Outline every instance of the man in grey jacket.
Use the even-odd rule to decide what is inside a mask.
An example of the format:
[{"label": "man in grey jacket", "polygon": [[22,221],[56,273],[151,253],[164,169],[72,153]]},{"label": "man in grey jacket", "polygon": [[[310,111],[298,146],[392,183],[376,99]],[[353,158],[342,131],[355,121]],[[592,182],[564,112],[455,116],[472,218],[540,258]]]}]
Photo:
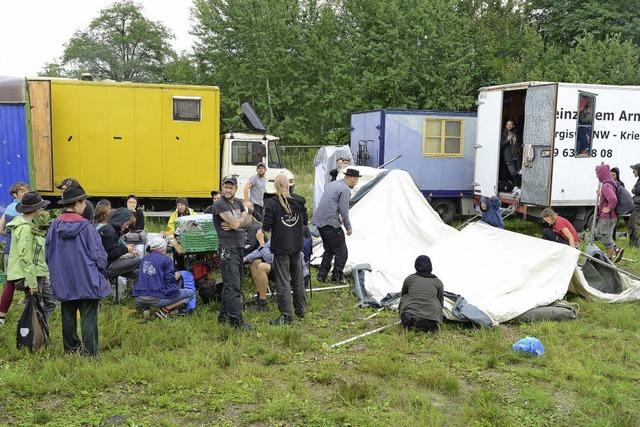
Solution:
[{"label": "man in grey jacket", "polygon": [[332,276],[332,283],[345,283],[346,280],[343,275],[343,270],[348,257],[348,251],[342,225],[346,230],[346,235],[352,235],[352,229],[349,217],[349,201],[351,194],[351,189],[355,187],[360,176],[359,171],[350,168],[345,171],[345,178],[327,184],[317,209],[314,214],[312,224],[318,228],[323,244],[324,252],[317,279],[322,282],[326,282],[333,261],[334,265]]}]

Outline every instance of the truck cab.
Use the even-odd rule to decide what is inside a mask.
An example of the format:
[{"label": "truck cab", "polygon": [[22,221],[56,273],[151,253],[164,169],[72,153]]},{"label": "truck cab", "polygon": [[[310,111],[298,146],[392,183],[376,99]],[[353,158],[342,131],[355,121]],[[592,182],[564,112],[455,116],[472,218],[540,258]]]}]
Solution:
[{"label": "truck cab", "polygon": [[222,148],[222,176],[235,176],[238,181],[238,196],[242,198],[245,186],[249,178],[256,174],[256,165],[260,162],[264,162],[267,168],[265,176],[267,180],[266,193],[275,193],[274,178],[278,175],[283,173],[289,178],[290,184],[294,185],[294,176],[292,172],[284,167],[278,138],[272,135],[259,133],[250,133],[232,132],[224,134]]}]

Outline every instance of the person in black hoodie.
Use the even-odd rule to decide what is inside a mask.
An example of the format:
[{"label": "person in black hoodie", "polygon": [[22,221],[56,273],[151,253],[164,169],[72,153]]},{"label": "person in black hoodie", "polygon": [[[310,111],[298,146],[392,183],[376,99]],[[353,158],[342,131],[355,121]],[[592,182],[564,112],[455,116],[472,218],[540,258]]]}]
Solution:
[{"label": "person in black hoodie", "polygon": [[138,205],[138,200],[136,196],[132,194],[127,197],[126,202],[126,206],[130,212],[134,215],[135,221],[136,222],[131,225],[130,230],[132,232],[142,232],[145,228],[145,220],[143,211]]},{"label": "person in black hoodie", "polygon": [[271,237],[271,251],[274,255],[274,267],[280,316],[269,323],[276,325],[291,324],[293,316],[293,310],[298,318],[304,318],[306,298],[305,294],[301,252],[303,248],[303,226],[307,225],[308,219],[305,205],[306,201],[303,197],[289,192],[289,179],[285,174],[279,174],[274,181],[276,196],[266,200],[263,222],[263,230],[272,232]]},{"label": "person in black hoodie", "polygon": [[439,329],[439,325],[443,320],[443,313],[444,291],[442,282],[436,276],[432,274],[432,266],[430,258],[425,255],[420,255],[415,261],[415,265],[416,273],[410,275],[404,280],[399,307],[401,322],[404,328],[410,330],[418,330],[426,332],[435,332]]},{"label": "person in black hoodie", "polygon": [[122,207],[112,212],[108,223],[100,228],[99,232],[103,246],[108,255],[108,264],[106,269],[107,277],[111,279],[121,276],[128,277],[135,279],[137,275],[137,270],[140,260],[135,249],[135,246],[131,244],[127,245],[121,238],[127,231],[130,224],[133,220],[133,213],[126,208]]}]

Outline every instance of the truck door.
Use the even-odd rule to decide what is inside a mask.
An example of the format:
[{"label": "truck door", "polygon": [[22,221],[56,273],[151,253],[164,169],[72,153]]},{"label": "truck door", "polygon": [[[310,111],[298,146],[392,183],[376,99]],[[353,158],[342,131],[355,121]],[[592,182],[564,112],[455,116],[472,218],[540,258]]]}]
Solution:
[{"label": "truck door", "polygon": [[29,97],[31,108],[31,123],[34,167],[35,171],[36,187],[38,191],[53,191],[52,148],[51,125],[51,112],[50,108],[51,96],[50,82],[43,80],[28,81]]},{"label": "truck door", "polygon": [[523,141],[524,145],[522,173],[521,202],[534,205],[546,206],[550,204],[553,162],[556,110],[557,84],[547,84],[549,85],[532,86],[527,89],[525,104],[525,116],[523,132]]},{"label": "truck door", "polygon": [[478,110],[476,134],[476,152],[474,178],[474,192],[479,195],[490,196],[497,194],[497,187],[499,167],[500,149],[499,151],[502,114],[502,103],[503,93],[499,90],[494,91],[483,91],[479,94],[478,101]]}]

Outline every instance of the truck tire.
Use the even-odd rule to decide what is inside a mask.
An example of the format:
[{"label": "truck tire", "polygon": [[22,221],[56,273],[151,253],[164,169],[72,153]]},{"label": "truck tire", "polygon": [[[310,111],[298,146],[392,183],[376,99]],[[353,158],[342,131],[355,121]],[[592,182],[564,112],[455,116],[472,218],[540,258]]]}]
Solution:
[{"label": "truck tire", "polygon": [[450,199],[436,199],[431,199],[431,205],[438,214],[442,220],[442,221],[449,225],[453,220],[456,213],[456,204],[454,200]]}]

